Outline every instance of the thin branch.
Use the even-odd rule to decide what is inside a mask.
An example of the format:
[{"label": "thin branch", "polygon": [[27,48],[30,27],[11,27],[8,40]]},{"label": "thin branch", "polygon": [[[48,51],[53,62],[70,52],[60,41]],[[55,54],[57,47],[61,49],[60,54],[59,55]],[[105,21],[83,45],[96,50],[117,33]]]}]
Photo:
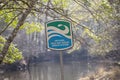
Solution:
[{"label": "thin branch", "polygon": [[22,13],[20,13],[14,17],[7,25],[0,33],[0,35],[9,27],[16,18],[17,17]]},{"label": "thin branch", "polygon": [[8,7],[6,8],[1,9],[3,10],[7,9],[5,10],[9,9],[7,10],[23,10],[26,9],[25,10],[29,8],[24,8],[18,7],[19,8],[12,7]]},{"label": "thin branch", "polygon": [[93,34],[95,32],[92,31],[88,28],[83,25],[80,24],[69,17],[66,16],[62,14],[54,9],[50,8],[50,9],[59,14],[73,22],[73,23],[78,24],[82,27],[85,28],[89,29]]},{"label": "thin branch", "polygon": [[[69,17],[57,11],[59,9],[49,7],[49,6],[46,7],[53,11],[57,13],[58,14],[59,14],[64,17],[68,19],[74,23],[77,24],[79,24],[80,27],[81,25],[81,27],[89,29],[93,34],[94,32],[92,30],[85,26],[80,24],[80,23],[79,23],[75,21]],[[41,3],[43,6],[47,6],[45,5]]]},{"label": "thin branch", "polygon": [[48,11],[49,8],[48,7],[51,0],[49,0],[47,3],[46,8],[45,15],[46,13],[45,21],[47,21]]},{"label": "thin branch", "polygon": [[10,1],[8,1],[3,4],[5,5],[0,6],[0,10],[4,8],[9,2]]},{"label": "thin branch", "polygon": [[99,22],[99,20],[95,18],[95,16],[93,12],[87,7],[89,6],[84,6],[76,1],[77,0],[74,0],[76,3],[86,9],[93,17],[93,19],[94,17],[97,22],[98,24]]},{"label": "thin branch", "polygon": [[29,7],[31,6],[29,5],[28,2],[23,1],[25,0],[19,0],[25,4]]}]

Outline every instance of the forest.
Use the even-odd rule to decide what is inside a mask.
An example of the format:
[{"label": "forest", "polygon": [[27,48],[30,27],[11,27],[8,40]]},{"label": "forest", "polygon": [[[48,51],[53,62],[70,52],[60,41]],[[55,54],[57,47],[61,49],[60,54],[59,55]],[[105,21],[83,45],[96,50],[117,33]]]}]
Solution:
[{"label": "forest", "polygon": [[[55,51],[53,50],[47,49],[46,44],[45,23],[51,20],[58,20],[56,19],[68,20],[72,23],[73,41],[74,44],[72,48],[65,50],[62,51],[63,55],[63,62],[65,63],[74,61],[75,62],[85,62],[89,63],[89,64],[98,62],[103,64],[104,66],[103,68],[98,69],[96,73],[89,74],[80,78],[79,80],[119,80],[120,78],[120,23],[120,0],[0,0],[0,80],[11,80],[13,79],[8,79],[2,78],[2,75],[8,72],[15,71],[24,71],[28,70],[29,71],[31,65],[46,62],[52,62],[59,63],[59,51]],[[38,79],[41,80],[52,80],[50,79]]]}]

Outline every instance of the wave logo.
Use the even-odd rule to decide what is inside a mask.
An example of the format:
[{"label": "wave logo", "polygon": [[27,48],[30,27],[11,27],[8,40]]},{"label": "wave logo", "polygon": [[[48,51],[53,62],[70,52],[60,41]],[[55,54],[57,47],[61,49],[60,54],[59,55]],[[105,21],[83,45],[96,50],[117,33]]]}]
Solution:
[{"label": "wave logo", "polygon": [[72,47],[73,43],[72,42],[72,36],[71,23],[69,21],[63,20],[53,20],[55,21],[50,21],[46,23],[46,30],[47,42],[47,46],[49,49],[58,50],[64,50]]}]

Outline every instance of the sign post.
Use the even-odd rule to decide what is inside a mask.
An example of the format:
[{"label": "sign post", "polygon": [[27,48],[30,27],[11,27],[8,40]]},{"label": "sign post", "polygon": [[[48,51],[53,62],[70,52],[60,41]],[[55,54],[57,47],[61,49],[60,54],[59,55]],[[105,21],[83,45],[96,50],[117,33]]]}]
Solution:
[{"label": "sign post", "polygon": [[61,80],[64,80],[64,76],[63,63],[62,50],[65,50],[71,48],[73,45],[72,34],[71,23],[69,21],[65,20],[52,20],[54,21],[50,21],[46,23],[46,29],[47,43],[47,48],[51,49],[52,50],[60,50],[60,61],[61,75]]},{"label": "sign post", "polygon": [[64,67],[63,62],[63,58],[62,51],[60,51],[60,66],[61,76],[61,80],[64,80],[64,68],[63,70]]}]

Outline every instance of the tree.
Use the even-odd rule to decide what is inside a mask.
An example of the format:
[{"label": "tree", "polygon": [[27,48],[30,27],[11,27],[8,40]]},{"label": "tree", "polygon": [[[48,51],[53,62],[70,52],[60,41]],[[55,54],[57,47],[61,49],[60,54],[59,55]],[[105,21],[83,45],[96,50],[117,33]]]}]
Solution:
[{"label": "tree", "polygon": [[[0,64],[1,64],[8,51],[10,45],[13,40],[16,36],[20,28],[24,23],[25,20],[28,15],[29,13],[30,15],[31,10],[33,7],[35,3],[35,1],[33,0],[31,0],[29,4],[27,5],[29,5],[27,9],[23,12],[18,22],[16,27],[14,29],[10,36],[8,37],[7,41],[6,41],[4,46],[1,52]],[[3,6],[7,4],[5,3],[9,3],[9,1],[5,1],[7,2],[2,4],[4,5],[0,7],[2,8],[5,7]],[[13,3],[14,3],[14,2],[13,1]],[[11,7],[11,4],[10,5]],[[8,6],[9,6],[9,5],[8,4]],[[10,21],[10,23],[11,23],[11,22]]]},{"label": "tree", "polygon": [[[103,0],[59,0],[5,0],[7,1],[2,0],[1,2],[0,0],[0,15],[1,15],[0,19],[4,21],[3,22],[7,23],[6,27],[2,27],[2,31],[0,33],[1,36],[11,25],[13,27],[13,31],[12,32],[8,38],[1,52],[1,58],[0,63],[2,62],[7,53],[9,46],[16,36],[19,30],[24,29],[28,32],[26,33],[31,33],[35,31],[39,32],[42,29],[40,28],[47,20],[56,19],[67,19],[71,21],[73,25],[74,41],[77,42],[75,46],[77,47],[72,50],[74,50],[79,49],[81,44],[83,44],[87,45],[90,53],[98,53],[102,54],[103,53],[108,52],[114,48],[113,44],[114,42],[112,38],[113,35],[113,33],[111,37],[111,31],[116,31],[114,30],[118,29],[118,26],[111,27],[114,25],[110,24],[112,21],[113,19],[113,22],[115,18],[113,14],[115,9],[118,13],[118,8],[114,8],[108,3],[111,3],[112,0],[107,0],[109,1]],[[30,20],[33,18],[39,18],[39,21],[33,20],[34,21]],[[96,48],[97,46],[97,50]]]},{"label": "tree", "polygon": [[[84,37],[82,38],[87,42],[89,53],[93,54],[94,55],[105,55],[105,53],[107,53],[112,50],[116,50],[117,48],[115,43],[120,41],[118,40],[120,39],[113,40],[116,38],[113,38],[115,35],[119,30],[119,26],[116,26],[118,25],[113,23],[117,20],[116,19],[114,15],[118,14],[113,12],[115,11],[116,13],[116,9],[111,6],[108,1],[104,0],[90,0],[92,1],[84,0],[74,0],[78,6],[78,7],[82,7],[81,9],[77,8],[76,12],[82,12],[80,11],[85,10],[83,15],[87,17],[83,19],[82,17],[81,21],[79,17],[78,18],[78,13],[76,14],[76,18],[74,18],[82,22],[87,28],[83,28],[82,31],[78,24],[77,29],[79,33],[76,34],[77,36],[80,35],[80,37]],[[117,4],[115,5],[118,5],[118,1]],[[117,22],[119,23],[118,19]],[[114,1],[116,2],[118,0]],[[98,3],[100,4],[97,4]]]}]

